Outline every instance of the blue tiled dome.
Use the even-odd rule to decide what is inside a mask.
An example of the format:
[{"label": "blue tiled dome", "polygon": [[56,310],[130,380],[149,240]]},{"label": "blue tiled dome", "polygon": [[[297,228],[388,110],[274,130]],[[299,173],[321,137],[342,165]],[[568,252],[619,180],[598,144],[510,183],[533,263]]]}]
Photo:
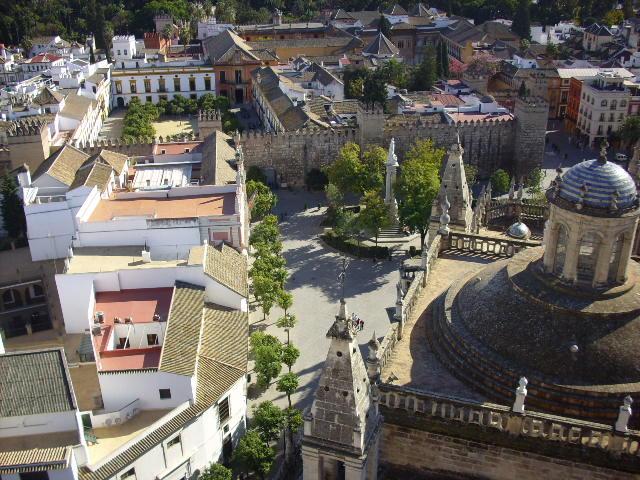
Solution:
[{"label": "blue tiled dome", "polygon": [[575,203],[581,202],[583,206],[598,208],[610,208],[615,192],[617,192],[617,207],[623,209],[631,207],[635,202],[637,194],[635,183],[631,177],[624,169],[612,162],[602,162],[594,159],[582,162],[570,168],[562,177],[562,182],[560,187],[559,196],[568,201]]}]

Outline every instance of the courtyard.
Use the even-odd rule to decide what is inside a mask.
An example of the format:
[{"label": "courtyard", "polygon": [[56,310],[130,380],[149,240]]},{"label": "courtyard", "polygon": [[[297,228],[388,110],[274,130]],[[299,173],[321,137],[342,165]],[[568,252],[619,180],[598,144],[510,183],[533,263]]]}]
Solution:
[{"label": "courtyard", "polygon": [[[156,132],[156,136],[165,138],[168,136],[179,135],[181,136],[194,134],[198,131],[197,124],[197,119],[195,116],[187,115],[176,117],[178,116],[162,116],[158,121],[152,123]],[[123,124],[126,109],[121,108],[113,110],[110,116],[106,119],[100,132],[99,139],[104,140],[122,138]]]}]

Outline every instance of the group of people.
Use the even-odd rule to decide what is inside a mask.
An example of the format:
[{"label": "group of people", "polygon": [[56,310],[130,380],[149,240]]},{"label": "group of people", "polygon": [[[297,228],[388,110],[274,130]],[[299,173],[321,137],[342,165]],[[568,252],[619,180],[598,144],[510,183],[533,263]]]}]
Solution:
[{"label": "group of people", "polygon": [[351,320],[352,324],[356,330],[361,331],[364,329],[364,321],[359,318],[355,313],[351,313]]}]

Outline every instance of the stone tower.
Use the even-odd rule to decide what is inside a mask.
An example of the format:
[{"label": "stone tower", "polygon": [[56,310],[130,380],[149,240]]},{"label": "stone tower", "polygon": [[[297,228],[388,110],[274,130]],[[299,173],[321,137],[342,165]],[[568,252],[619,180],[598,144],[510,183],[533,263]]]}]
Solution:
[{"label": "stone tower", "polygon": [[358,139],[360,147],[364,149],[367,145],[374,144],[380,145],[383,143],[385,120],[385,116],[383,110],[380,108],[366,109],[364,105],[359,102],[356,113],[358,127],[359,139]]},{"label": "stone tower", "polygon": [[523,99],[517,98],[515,102],[514,114],[516,118],[514,148],[514,173],[517,178],[525,176],[532,170],[537,167],[541,167],[541,162],[544,157],[545,137],[547,124],[549,105],[544,99],[535,97],[530,97]]},{"label": "stone tower", "polygon": [[448,212],[450,219],[449,227],[455,230],[460,230],[466,232],[471,231],[473,216],[473,211],[471,207],[472,200],[466,178],[463,161],[463,154],[464,152],[458,136],[457,143],[451,146],[448,152],[443,168],[441,176],[442,179],[438,195],[432,206],[432,223],[436,228],[442,213],[441,205],[446,195],[451,207]]},{"label": "stone tower", "polygon": [[311,409],[304,415],[304,435],[302,445],[304,480],[373,480],[377,479],[378,448],[382,419],[378,411],[377,398],[377,387],[370,383],[365,365],[360,352],[354,327],[348,317],[345,301],[341,299],[339,313],[326,335],[331,341],[325,364],[319,382]]},{"label": "stone tower", "polygon": [[221,116],[219,111],[199,111],[198,116],[198,128],[199,138],[203,140],[217,130],[222,131],[222,121]]}]

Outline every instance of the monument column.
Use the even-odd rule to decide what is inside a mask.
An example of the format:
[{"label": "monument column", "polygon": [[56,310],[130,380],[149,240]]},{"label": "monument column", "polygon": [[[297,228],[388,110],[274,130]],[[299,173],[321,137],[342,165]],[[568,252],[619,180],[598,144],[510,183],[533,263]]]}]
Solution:
[{"label": "monument column", "polygon": [[398,164],[397,157],[395,154],[395,140],[392,138],[389,145],[387,160],[385,164],[386,169],[385,188],[385,204],[387,204],[389,208],[390,214],[395,223],[398,218],[398,211],[397,202],[393,193],[393,187],[396,177]]},{"label": "monument column", "polygon": [[577,225],[572,225],[568,233],[568,237],[565,262],[562,274],[563,279],[573,282],[577,281],[577,270],[580,247],[580,237]]}]

